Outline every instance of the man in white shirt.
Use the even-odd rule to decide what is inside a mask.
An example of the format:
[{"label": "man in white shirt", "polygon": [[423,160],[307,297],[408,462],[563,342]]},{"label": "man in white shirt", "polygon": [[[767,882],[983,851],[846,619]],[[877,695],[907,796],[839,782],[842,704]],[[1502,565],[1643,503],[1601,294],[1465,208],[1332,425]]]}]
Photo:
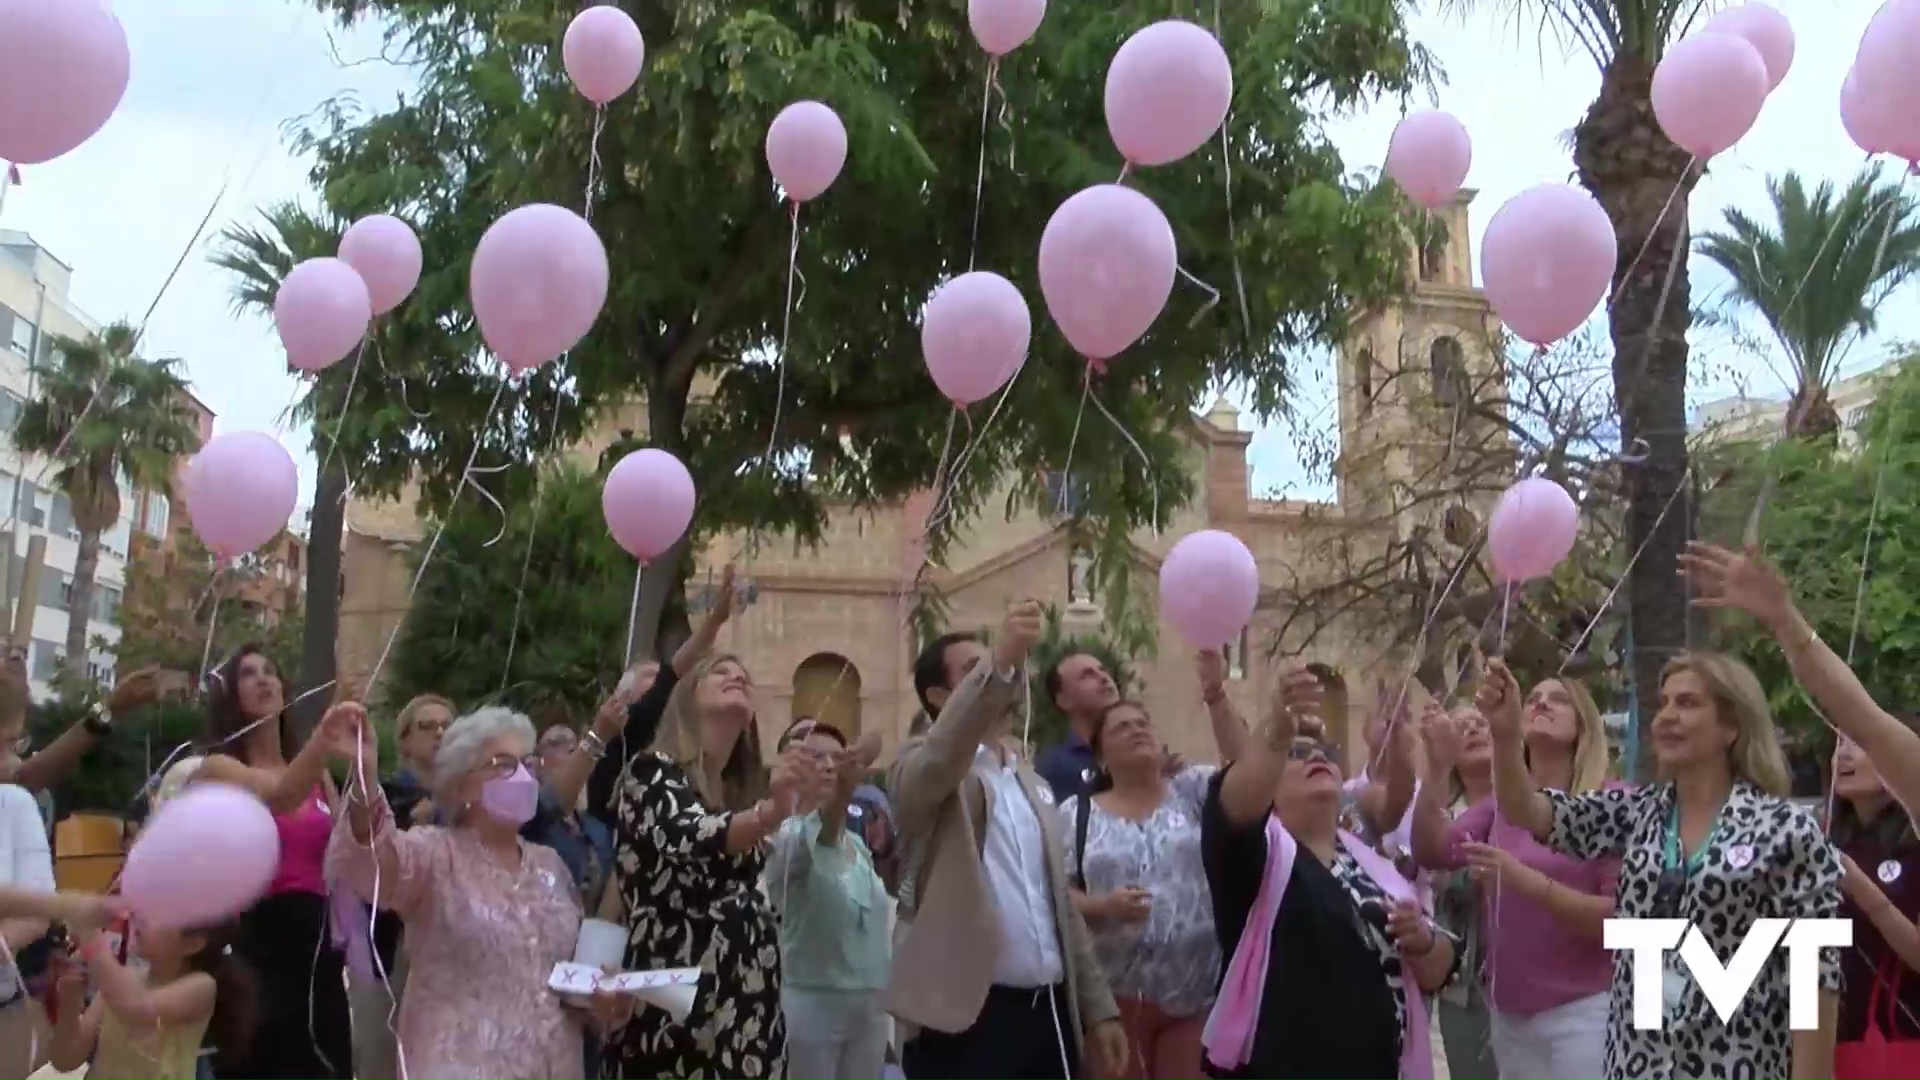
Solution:
[{"label": "man in white shirt", "polygon": [[1042,630],[1038,603],[1013,604],[992,650],[969,635],[947,635],[926,648],[914,665],[915,688],[931,721],[926,733],[903,744],[891,770],[889,787],[903,854],[893,974],[884,1005],[904,1026],[903,1069],[911,1080],[1071,1080],[1076,1077],[1123,1075],[1127,1046],[1113,998],[1084,924],[1069,900],[1059,821],[1040,778],[1009,744],[1016,713],[1027,689],[1023,662]]}]

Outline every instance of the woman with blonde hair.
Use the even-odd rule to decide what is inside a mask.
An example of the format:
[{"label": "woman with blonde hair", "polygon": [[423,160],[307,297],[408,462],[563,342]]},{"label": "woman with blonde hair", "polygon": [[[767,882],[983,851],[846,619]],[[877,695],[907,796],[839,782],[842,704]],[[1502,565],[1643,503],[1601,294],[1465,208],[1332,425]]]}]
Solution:
[{"label": "woman with blonde hair", "polygon": [[[1441,795],[1463,755],[1463,736],[1447,713],[1433,713],[1426,722],[1430,775],[1416,802],[1413,844],[1415,858],[1425,869],[1468,870],[1477,892],[1484,964],[1480,974],[1488,1006],[1493,1056],[1502,1077],[1577,1080],[1598,1076],[1604,1063],[1612,958],[1603,943],[1603,922],[1613,914],[1620,867],[1619,857],[1575,858],[1552,850],[1496,812],[1496,800],[1485,796],[1450,821]],[[1522,753],[1532,786],[1579,794],[1601,790],[1607,784],[1608,746],[1603,722],[1593,699],[1577,681],[1553,677],[1537,684],[1526,700]]]},{"label": "woman with blonde hair", "polygon": [[[1747,667],[1724,655],[1689,651],[1666,664],[1650,735],[1660,782],[1638,789],[1611,787],[1580,793],[1538,788],[1527,766],[1523,714],[1517,685],[1503,664],[1494,661],[1477,702],[1492,726],[1495,745],[1495,787],[1500,815],[1556,850],[1579,859],[1622,859],[1616,906],[1619,918],[1685,920],[1721,958],[1735,956],[1758,919],[1832,919],[1840,912],[1842,867],[1811,813],[1790,801],[1788,770],[1760,683]],[[1623,949],[1614,957],[1604,1075],[1611,1077],[1831,1076],[1841,965],[1837,950],[1823,950],[1819,967],[1819,1024],[1812,1030],[1790,1031],[1787,959],[1783,952],[1769,957],[1729,1022],[1723,1022],[1687,969],[1669,952],[1660,1027],[1641,1031],[1634,1021],[1634,954]]]},{"label": "woman with blonde hair", "polygon": [[633,1018],[605,1048],[606,1073],[621,1078],[772,1078],[784,1075],[786,1060],[777,924],[759,884],[765,864],[763,845],[789,817],[809,813],[820,799],[822,781],[831,783],[832,765],[801,739],[782,754],[769,776],[762,767],[751,678],[739,659],[717,653],[699,661],[673,691],[650,752],[634,757],[617,791],[614,883],[629,931],[625,968],[634,971],[693,967],[702,969],[694,1005],[682,1023],[652,1008]]}]

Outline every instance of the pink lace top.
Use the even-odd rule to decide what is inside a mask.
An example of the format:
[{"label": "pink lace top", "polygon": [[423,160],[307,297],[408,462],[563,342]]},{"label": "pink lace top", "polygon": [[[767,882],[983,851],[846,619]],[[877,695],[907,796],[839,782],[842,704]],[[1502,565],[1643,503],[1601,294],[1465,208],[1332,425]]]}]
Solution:
[{"label": "pink lace top", "polygon": [[280,842],[280,861],[266,895],[276,895],[289,892],[303,892],[325,895],[327,891],[323,870],[328,841],[333,822],[324,787],[316,786],[308,799],[293,811],[275,816]]},{"label": "pink lace top", "polygon": [[582,915],[566,866],[552,849],[521,841],[519,867],[508,867],[467,829],[420,826],[399,832],[383,804],[377,804],[373,847],[392,846],[399,873],[376,878],[374,851],[355,842],[348,816],[343,815],[327,850],[327,877],[404,918],[408,976],[396,1030],[407,1076],[423,1077],[577,1078],[583,1074],[583,1018],[546,987],[554,964],[571,959]]}]

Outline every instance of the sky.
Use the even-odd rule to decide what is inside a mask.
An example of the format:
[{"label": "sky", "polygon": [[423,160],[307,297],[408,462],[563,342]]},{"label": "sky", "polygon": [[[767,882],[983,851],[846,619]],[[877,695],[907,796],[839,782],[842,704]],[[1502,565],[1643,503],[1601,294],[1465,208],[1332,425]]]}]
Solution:
[{"label": "sky", "polygon": [[[298,392],[267,319],[231,311],[229,278],[207,262],[208,245],[224,225],[252,220],[263,205],[310,196],[306,163],[291,150],[283,126],[339,95],[350,95],[364,108],[384,108],[409,84],[405,70],[375,59],[380,42],[368,28],[340,31],[303,0],[116,0],[134,57],[131,85],[118,113],[94,139],[61,160],[27,169],[0,209],[0,227],[25,231],[74,269],[73,297],[96,321],[152,315],[145,340],[148,354],[182,357],[197,394],[217,415],[216,431],[259,430],[277,434],[301,466],[303,491],[311,492],[315,467],[305,430],[290,429],[285,413]],[[1471,17],[1416,14],[1412,35],[1436,54],[1448,77],[1433,103],[1458,115],[1473,138],[1473,246],[1498,205],[1530,185],[1571,180],[1566,137],[1595,95],[1599,74],[1587,58],[1540,39],[1532,23],[1516,27],[1485,6]],[[1691,200],[1693,231],[1717,227],[1727,206],[1765,211],[1764,177],[1788,170],[1845,183],[1863,163],[1838,121],[1838,91],[1872,7],[1829,0],[1777,0],[1798,34],[1795,64],[1744,141],[1715,161]],[[1696,335],[1696,366],[1722,371],[1695,388],[1695,403],[1736,391],[1775,396],[1785,389],[1766,363],[1754,358],[1701,355],[1728,348],[1724,336]],[[1305,481],[1292,448],[1298,433],[1284,420],[1259,429],[1252,449],[1255,492],[1324,493],[1324,486]],[[1330,120],[1325,130],[1352,170],[1377,168],[1399,113],[1398,101]],[[1853,350],[1848,372],[1872,365],[1889,341],[1920,338],[1920,307],[1910,289],[1882,309],[1880,335]],[[1298,414],[1329,423],[1330,365],[1305,358]],[[1726,278],[1697,257],[1691,263],[1695,297],[1710,303]]]}]

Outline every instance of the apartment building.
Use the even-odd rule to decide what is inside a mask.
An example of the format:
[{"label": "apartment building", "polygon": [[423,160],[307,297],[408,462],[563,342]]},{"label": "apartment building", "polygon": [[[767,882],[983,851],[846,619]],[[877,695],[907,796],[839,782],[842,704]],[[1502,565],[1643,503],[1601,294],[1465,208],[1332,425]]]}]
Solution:
[{"label": "apartment building", "polygon": [[[32,623],[28,662],[36,699],[47,696],[65,646],[78,537],[68,500],[54,488],[53,469],[45,458],[21,455],[12,444],[12,432],[24,403],[35,395],[38,369],[52,360],[57,337],[81,338],[95,332],[96,324],[75,305],[69,294],[73,270],[23,232],[0,229],[0,531],[11,534],[15,553],[5,591],[10,609],[18,597],[22,565],[30,536],[45,535],[48,545]],[[120,604],[133,529],[134,493],[122,483],[122,519],[103,536],[89,627],[89,643],[105,646],[89,654],[89,672],[103,681],[111,678]]]},{"label": "apartment building", "polygon": [[[1692,425],[1695,436],[1719,440],[1773,439],[1784,431],[1788,403],[1785,397],[1769,398],[1730,396],[1702,404]],[[1877,390],[1878,380],[1890,372],[1896,361],[1890,361],[1838,381],[1830,388],[1830,398],[1840,421],[1840,446],[1850,448],[1858,443],[1860,430],[1865,423]]]}]

